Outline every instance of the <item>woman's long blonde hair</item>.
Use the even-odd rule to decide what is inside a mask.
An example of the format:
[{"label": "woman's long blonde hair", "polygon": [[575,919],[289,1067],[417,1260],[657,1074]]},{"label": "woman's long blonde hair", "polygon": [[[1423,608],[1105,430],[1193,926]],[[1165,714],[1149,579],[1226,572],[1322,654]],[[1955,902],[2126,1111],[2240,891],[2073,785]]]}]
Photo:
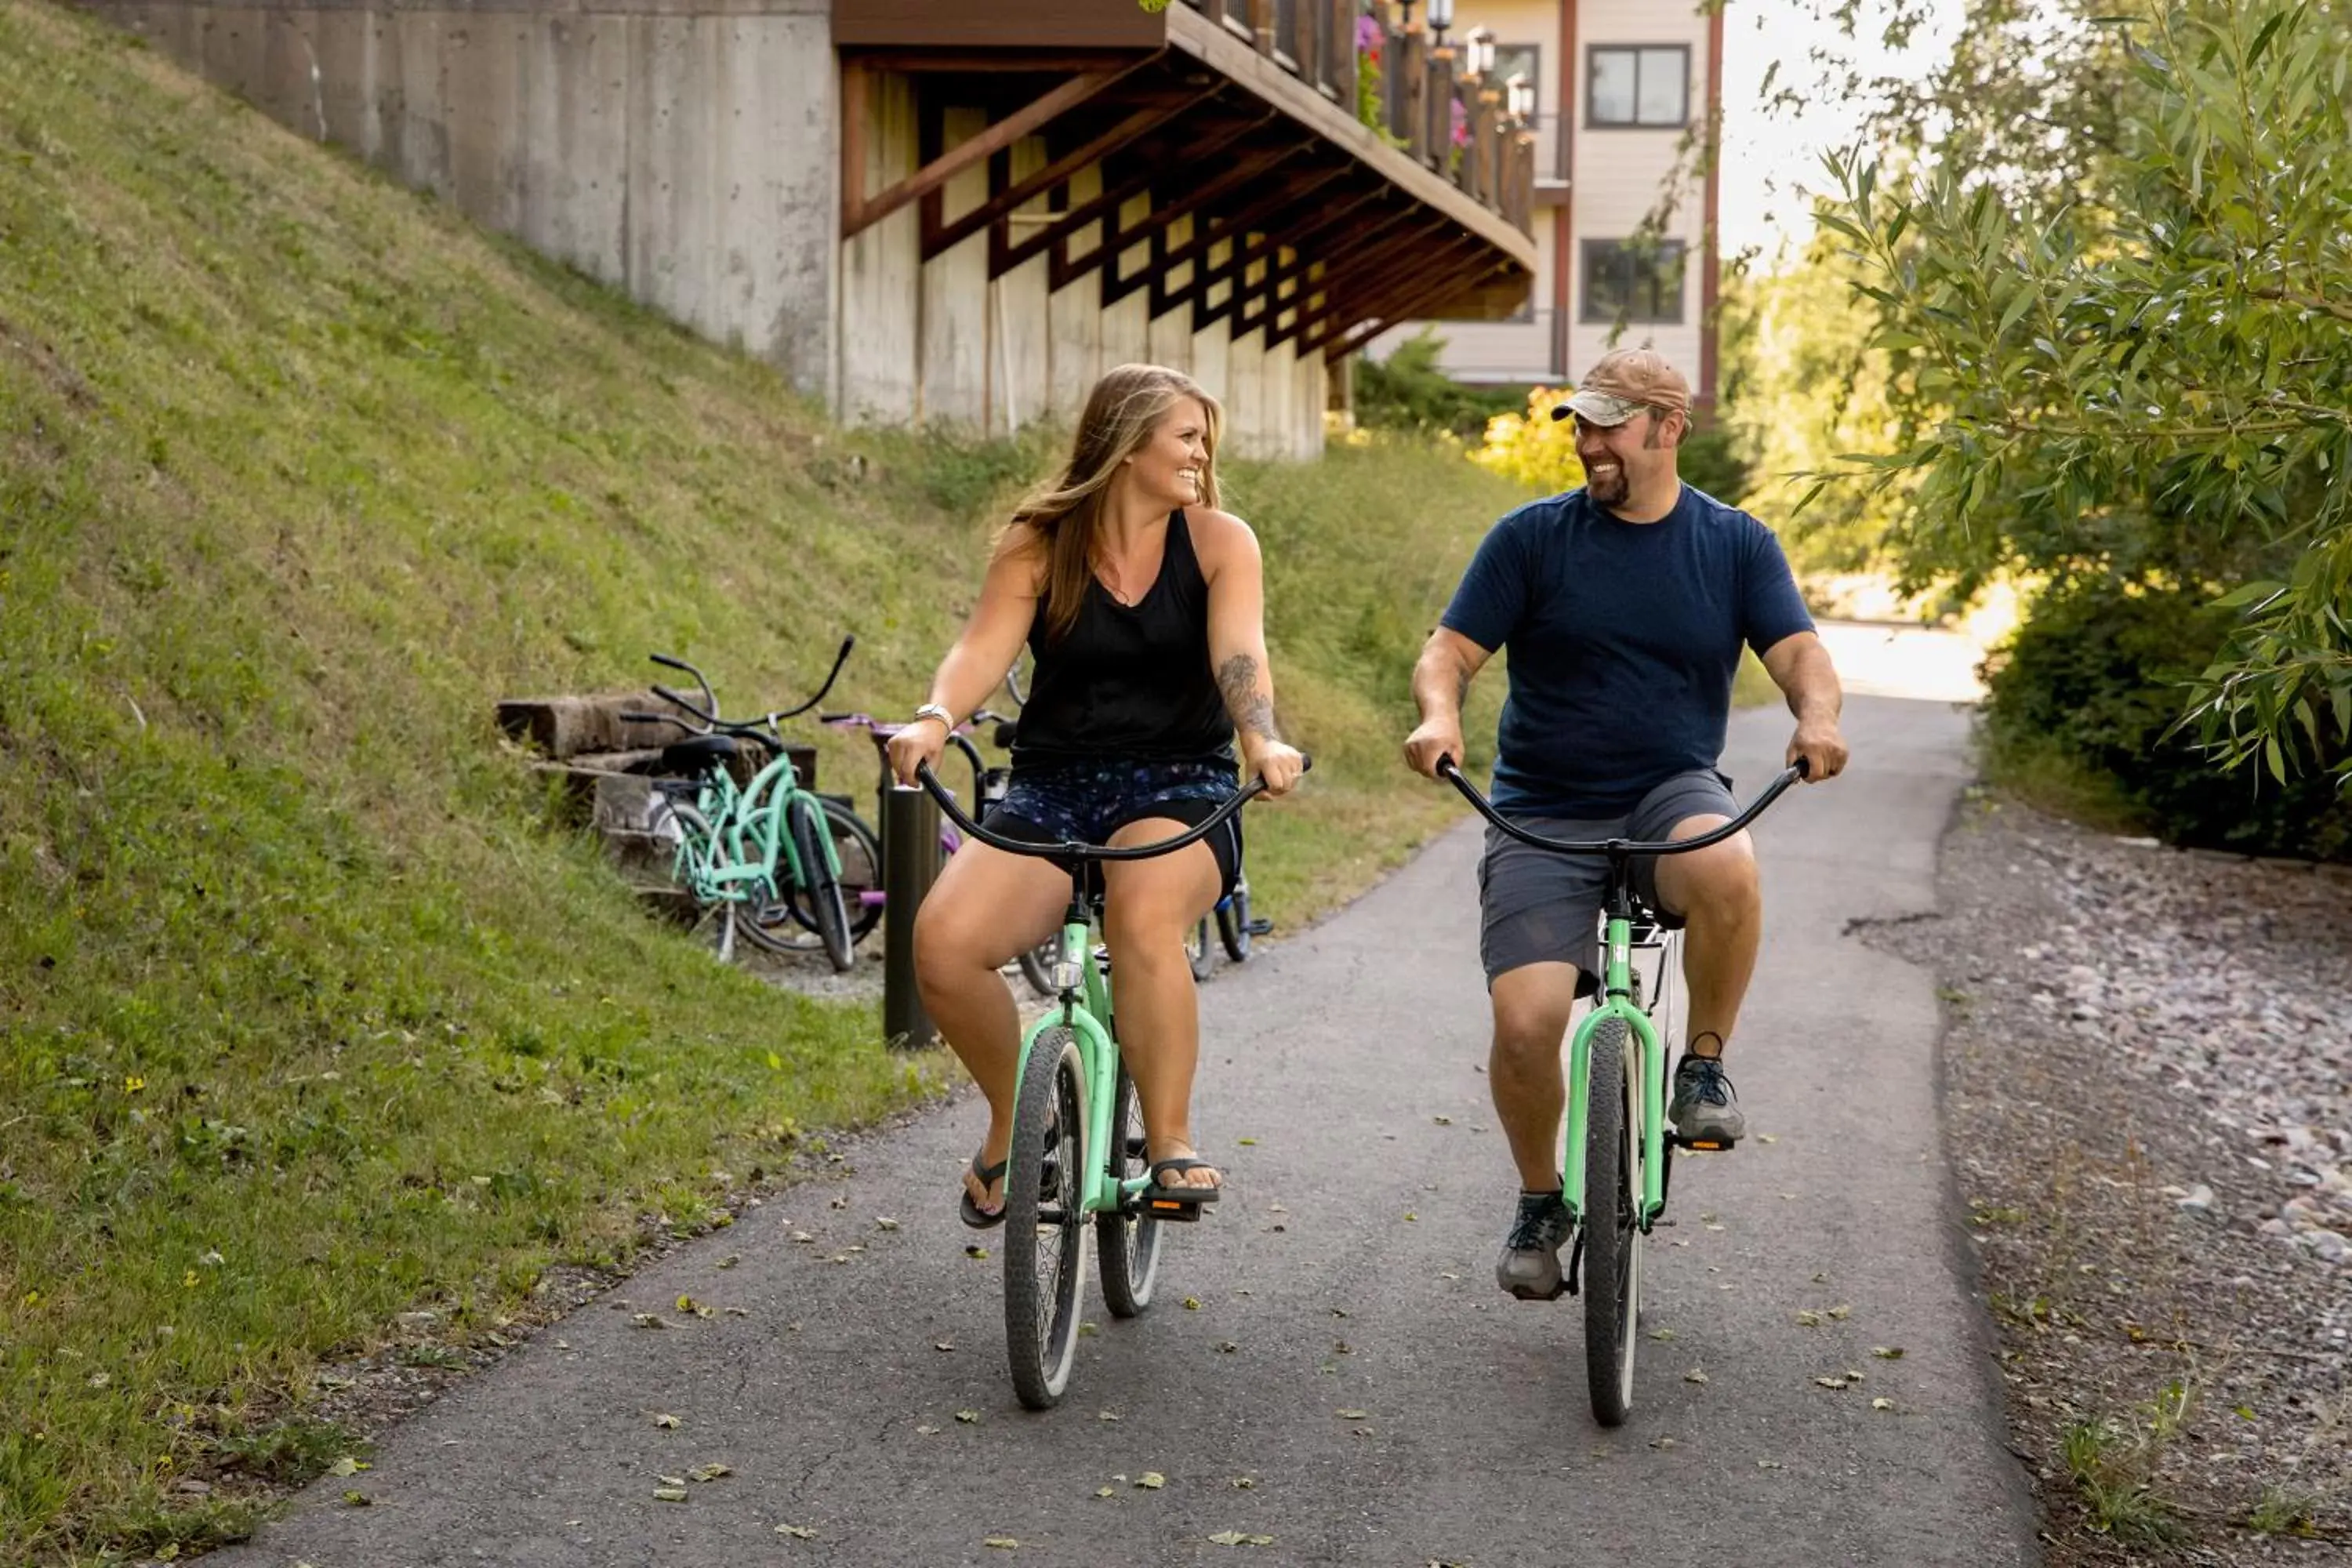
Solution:
[{"label": "woman's long blonde hair", "polygon": [[1199,384],[1180,372],[1152,364],[1130,363],[1115,368],[1099,378],[1087,399],[1065,472],[1015,508],[999,542],[1014,530],[1026,529],[1028,537],[1016,547],[1040,549],[1046,562],[1045,605],[1047,641],[1059,641],[1075,626],[1094,566],[1104,497],[1126,458],[1144,447],[1160,423],[1181,399],[1197,399],[1205,413],[1204,445],[1207,456],[1199,474],[1200,504],[1213,509],[1220,503],[1214,461],[1222,426],[1222,406]]}]

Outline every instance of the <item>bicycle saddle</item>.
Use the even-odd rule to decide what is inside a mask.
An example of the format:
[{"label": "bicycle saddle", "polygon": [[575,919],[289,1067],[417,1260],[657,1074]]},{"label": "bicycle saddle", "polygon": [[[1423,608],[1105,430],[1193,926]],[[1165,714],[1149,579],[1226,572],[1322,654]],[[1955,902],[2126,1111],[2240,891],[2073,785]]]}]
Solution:
[{"label": "bicycle saddle", "polygon": [[671,743],[663,749],[661,765],[665,771],[688,774],[699,773],[725,763],[736,756],[739,747],[735,738],[725,735],[704,735]]}]

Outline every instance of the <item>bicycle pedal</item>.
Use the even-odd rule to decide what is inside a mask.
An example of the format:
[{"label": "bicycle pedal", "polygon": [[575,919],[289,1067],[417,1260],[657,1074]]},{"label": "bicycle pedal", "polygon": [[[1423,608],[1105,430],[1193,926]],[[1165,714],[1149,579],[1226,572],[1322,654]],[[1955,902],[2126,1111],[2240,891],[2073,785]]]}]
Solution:
[{"label": "bicycle pedal", "polygon": [[1693,1152],[1728,1152],[1734,1149],[1738,1141],[1734,1139],[1708,1139],[1688,1138],[1678,1135],[1673,1140],[1677,1146]]},{"label": "bicycle pedal", "polygon": [[1196,1223],[1202,1216],[1202,1211],[1204,1205],[1171,1200],[1148,1198],[1142,1201],[1140,1207],[1141,1216],[1162,1222]]}]

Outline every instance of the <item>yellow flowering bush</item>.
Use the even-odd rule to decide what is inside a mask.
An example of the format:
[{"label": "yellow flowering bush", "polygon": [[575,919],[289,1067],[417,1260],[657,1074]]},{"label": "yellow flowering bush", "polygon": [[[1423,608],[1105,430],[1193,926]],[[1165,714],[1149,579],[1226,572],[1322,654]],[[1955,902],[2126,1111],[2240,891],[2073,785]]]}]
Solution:
[{"label": "yellow flowering bush", "polygon": [[1473,460],[1501,476],[1545,493],[1557,493],[1582,485],[1585,476],[1574,450],[1572,421],[1553,421],[1549,411],[1571,393],[1539,386],[1529,391],[1526,413],[1499,414],[1488,422],[1483,444],[1471,454]]}]

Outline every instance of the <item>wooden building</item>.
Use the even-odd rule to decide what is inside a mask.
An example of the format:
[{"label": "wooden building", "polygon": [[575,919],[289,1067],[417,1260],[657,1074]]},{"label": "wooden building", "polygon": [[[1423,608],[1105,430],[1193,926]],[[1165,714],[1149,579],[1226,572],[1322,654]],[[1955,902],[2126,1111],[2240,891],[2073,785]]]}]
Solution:
[{"label": "wooden building", "polygon": [[994,432],[1070,413],[1102,368],[1141,358],[1187,368],[1226,402],[1237,450],[1306,458],[1320,450],[1328,370],[1387,323],[1424,317],[1507,318],[1526,306],[1535,263],[1532,138],[1428,51],[1349,0],[1179,0],[1156,12],[1128,0],[84,0],[303,133],[332,141],[713,337],[765,358],[851,420],[949,421]]}]

